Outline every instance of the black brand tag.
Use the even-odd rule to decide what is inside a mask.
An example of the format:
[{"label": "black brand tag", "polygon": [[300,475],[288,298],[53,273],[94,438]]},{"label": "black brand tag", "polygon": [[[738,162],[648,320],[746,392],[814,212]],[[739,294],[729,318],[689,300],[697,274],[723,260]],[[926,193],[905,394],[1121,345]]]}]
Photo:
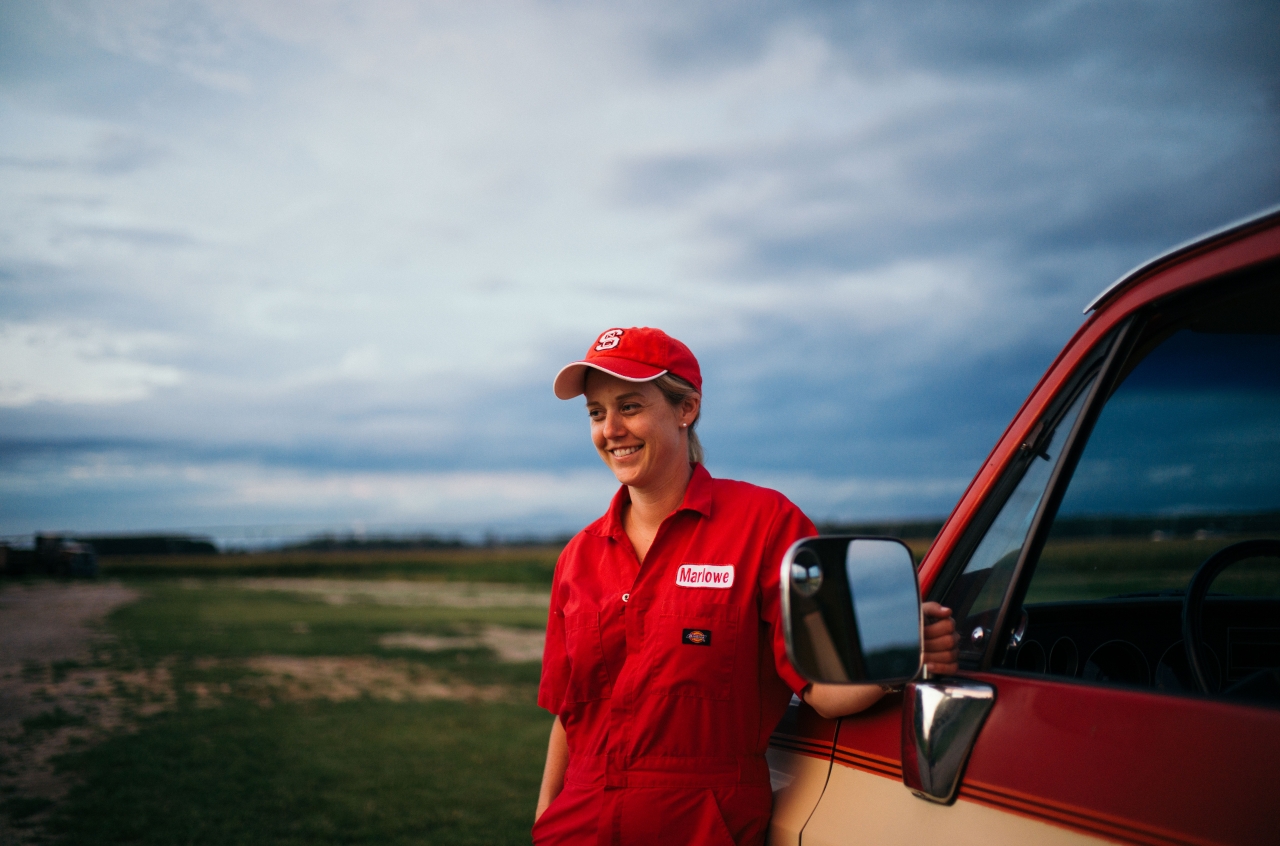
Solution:
[{"label": "black brand tag", "polygon": [[705,629],[683,629],[682,639],[682,643],[689,645],[702,646],[711,646],[712,631]]}]

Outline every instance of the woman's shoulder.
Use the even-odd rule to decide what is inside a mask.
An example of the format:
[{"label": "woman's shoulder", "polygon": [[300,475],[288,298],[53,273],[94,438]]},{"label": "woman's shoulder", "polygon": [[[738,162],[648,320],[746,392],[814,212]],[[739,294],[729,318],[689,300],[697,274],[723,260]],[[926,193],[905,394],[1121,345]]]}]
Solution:
[{"label": "woman's shoulder", "polygon": [[712,477],[713,494],[716,504],[724,504],[734,508],[751,507],[768,510],[791,511],[801,511],[798,507],[782,493],[774,489],[739,480]]}]

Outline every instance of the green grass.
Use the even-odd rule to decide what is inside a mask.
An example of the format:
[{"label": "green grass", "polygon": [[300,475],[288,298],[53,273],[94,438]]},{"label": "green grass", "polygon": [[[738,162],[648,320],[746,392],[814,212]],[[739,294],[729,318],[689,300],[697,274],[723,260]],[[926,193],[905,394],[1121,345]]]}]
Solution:
[{"label": "green grass", "polygon": [[54,805],[52,800],[45,798],[12,797],[3,801],[3,806],[10,819],[19,824],[31,817],[47,810]]},{"label": "green grass", "polygon": [[216,709],[187,709],[153,718],[137,735],[118,736],[97,748],[63,759],[85,779],[56,810],[47,828],[64,843],[195,844],[494,844],[527,842],[550,718],[532,705],[408,704],[363,701],[282,705],[265,709],[237,701]]},{"label": "green grass", "polygon": [[60,707],[55,707],[54,709],[23,720],[22,725],[25,732],[30,733],[55,730],[63,727],[84,725],[88,722],[84,716],[70,713]]},{"label": "green grass", "polygon": [[[248,589],[229,579],[132,578],[126,581],[142,598],[115,611],[106,622],[115,642],[100,653],[99,663],[120,671],[162,666],[171,674],[177,704],[98,744],[63,755],[56,764],[75,786],[56,806],[19,795],[6,798],[3,808],[17,825],[40,813],[51,842],[66,844],[527,844],[551,717],[533,704],[540,670],[537,662],[503,663],[486,648],[425,652],[381,649],[377,639],[392,632],[463,636],[487,625],[540,628],[545,624],[545,608],[392,606],[354,599],[338,606],[302,593]],[[441,680],[501,686],[510,693],[499,701],[288,700],[274,692],[265,697],[256,672],[240,662],[260,655],[369,657],[406,661]],[[55,709],[27,720],[27,732],[54,731],[79,719]],[[197,687],[218,691],[213,700],[197,696]],[[61,674],[77,671],[71,664],[50,669]]]},{"label": "green grass", "polygon": [[[390,655],[377,644],[379,637],[391,633],[464,634],[486,624],[539,629],[546,625],[546,609],[537,607],[497,608],[471,608],[379,605],[371,602],[354,601],[349,604],[333,605],[316,598],[285,592],[242,589],[221,581],[133,580],[129,585],[144,592],[144,598],[113,613],[109,624],[124,648],[148,665],[170,656],[193,656],[231,659],[263,654],[296,655]],[[429,661],[428,653],[411,653]]]}]

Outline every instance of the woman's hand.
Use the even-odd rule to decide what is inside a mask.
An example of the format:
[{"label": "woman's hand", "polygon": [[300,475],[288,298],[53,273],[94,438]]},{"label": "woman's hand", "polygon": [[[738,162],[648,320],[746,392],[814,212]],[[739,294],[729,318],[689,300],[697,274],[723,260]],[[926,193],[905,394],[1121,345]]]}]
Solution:
[{"label": "woman's hand", "polygon": [[[924,629],[923,661],[931,673],[940,674],[952,673],[958,671],[958,649],[959,637],[956,633],[952,611],[936,602],[926,602],[921,606],[926,622]],[[804,691],[803,698],[821,716],[832,719],[859,712],[870,707],[884,695],[885,690],[878,685],[854,685],[813,683]]]},{"label": "woman's hand", "polygon": [[535,813],[535,822],[540,818],[563,788],[565,774],[568,762],[567,735],[558,715],[554,720],[549,740],[548,749],[540,791]]},{"label": "woman's hand", "polygon": [[955,673],[958,669],[959,638],[951,610],[935,602],[924,602],[921,609],[925,619],[923,651],[923,660],[930,673],[939,674]]}]

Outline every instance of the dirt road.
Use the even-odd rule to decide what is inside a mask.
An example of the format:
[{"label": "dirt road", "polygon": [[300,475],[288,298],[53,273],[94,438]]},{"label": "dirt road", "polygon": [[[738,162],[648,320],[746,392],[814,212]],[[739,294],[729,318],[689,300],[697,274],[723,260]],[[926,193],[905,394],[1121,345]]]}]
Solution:
[{"label": "dirt road", "polygon": [[65,793],[67,786],[49,761],[78,741],[88,741],[99,732],[119,724],[120,717],[105,670],[92,668],[94,647],[105,640],[99,624],[110,611],[137,598],[137,594],[117,583],[40,582],[5,586],[0,592],[0,753],[4,763],[0,781],[8,812],[0,817],[0,843],[32,843],[44,812]]}]

